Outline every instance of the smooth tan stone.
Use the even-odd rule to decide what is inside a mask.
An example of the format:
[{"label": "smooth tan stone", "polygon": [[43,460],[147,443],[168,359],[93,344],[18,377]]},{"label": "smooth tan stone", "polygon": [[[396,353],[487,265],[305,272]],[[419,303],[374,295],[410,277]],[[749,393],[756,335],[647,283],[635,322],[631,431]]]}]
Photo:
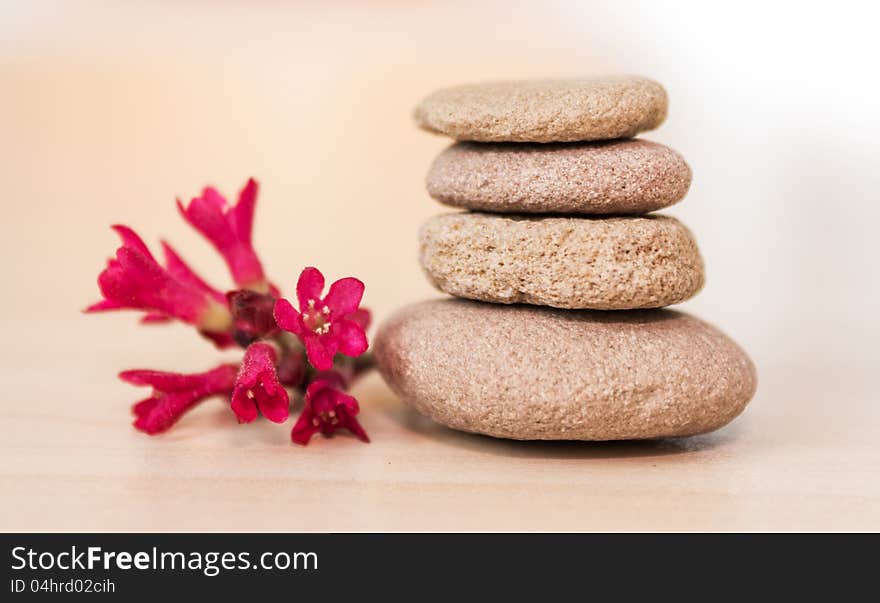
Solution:
[{"label": "smooth tan stone", "polygon": [[484,142],[564,142],[602,140],[631,137],[641,132],[654,129],[664,121],[668,108],[668,97],[662,86],[653,80],[635,76],[609,76],[603,77],[484,83],[458,86],[437,91],[425,98],[417,107],[414,114],[416,121],[422,128],[460,140]]},{"label": "smooth tan stone", "polygon": [[653,308],[679,303],[695,295],[704,284],[704,267],[696,243],[688,229],[677,220],[667,216],[611,217],[607,218],[506,216],[477,213],[451,213],[430,218],[420,229],[420,262],[429,279],[440,290],[458,297],[505,304],[522,303],[562,308],[611,310]]},{"label": "smooth tan stone", "polygon": [[617,312],[568,311],[524,306],[504,306],[448,299],[415,304],[401,309],[381,326],[374,342],[377,364],[385,380],[402,400],[438,422],[455,429],[503,438],[530,440],[600,440],[645,439],[693,435],[718,429],[740,414],[755,393],[757,379],[754,364],[736,343],[712,326],[688,314],[669,310]]},{"label": "smooth tan stone", "polygon": [[445,150],[433,162],[426,179],[427,190],[434,199],[450,206],[501,213],[641,214],[668,207],[684,198],[691,184],[691,170],[681,155],[669,147],[645,140],[629,139],[608,142],[545,144],[489,143],[456,143]]}]

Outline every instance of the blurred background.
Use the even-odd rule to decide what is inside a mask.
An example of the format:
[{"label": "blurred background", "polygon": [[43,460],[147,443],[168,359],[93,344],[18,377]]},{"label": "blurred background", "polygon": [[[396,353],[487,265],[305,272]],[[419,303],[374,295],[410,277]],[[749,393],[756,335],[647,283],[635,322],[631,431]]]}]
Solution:
[{"label": "blurred background", "polygon": [[[81,316],[79,310],[99,297],[94,279],[118,243],[108,225],[119,222],[134,226],[151,245],[166,236],[213,284],[229,284],[222,261],[176,214],[174,198],[188,199],[210,182],[232,197],[251,175],[262,183],[254,236],[268,273],[288,292],[304,265],[318,265],[330,279],[354,274],[367,283],[366,303],[380,320],[405,303],[434,295],[416,263],[416,231],[423,220],[443,210],[424,192],[423,179],[431,160],[449,141],[416,129],[410,115],[419,99],[439,87],[480,80],[627,73],[649,76],[663,83],[671,96],[668,121],[646,137],[679,149],[693,167],[694,181],[688,198],[666,212],[682,219],[695,233],[708,267],[706,290],[683,307],[720,326],[746,348],[758,364],[765,412],[779,416],[840,416],[866,430],[867,409],[878,401],[873,385],[880,331],[877,233],[880,222],[880,86],[875,11],[869,3],[739,2],[284,2],[248,1],[58,2],[1,0],[0,7],[0,180],[2,184],[2,329],[15,340],[1,351],[6,379],[27,378],[28,390],[3,400],[6,418],[28,403],[50,412],[58,385],[43,385],[48,356],[96,357],[69,375],[53,370],[81,395],[130,400],[131,389],[113,380],[113,372],[133,365],[199,371],[209,363],[205,344],[174,326],[143,329],[132,314]],[[127,406],[105,423],[126,421]],[[822,431],[822,420],[803,428]]]},{"label": "blurred background", "polygon": [[860,3],[833,3],[576,2],[496,3],[450,2],[11,2],[3,0],[0,27],[0,165],[3,187],[3,321],[114,323],[121,333],[139,333],[132,315],[83,319],[75,311],[96,298],[95,276],[117,244],[110,223],[132,224],[152,244],[165,235],[217,285],[229,282],[219,258],[176,215],[174,198],[188,199],[211,182],[232,197],[250,175],[262,184],[255,236],[270,275],[289,290],[303,265],[318,264],[330,278],[356,274],[368,284],[366,300],[380,318],[397,306],[432,294],[416,263],[416,230],[425,217],[444,210],[424,193],[423,179],[431,159],[449,142],[416,129],[410,117],[415,103],[437,87],[487,79],[635,73],[654,77],[666,86],[672,99],[667,123],[647,136],[683,152],[696,174],[689,197],[671,210],[694,230],[708,265],[708,286],[688,307],[727,329],[749,349],[760,366],[801,361],[828,371],[873,359],[867,346],[878,336],[877,220],[880,215],[880,119],[874,21]]}]

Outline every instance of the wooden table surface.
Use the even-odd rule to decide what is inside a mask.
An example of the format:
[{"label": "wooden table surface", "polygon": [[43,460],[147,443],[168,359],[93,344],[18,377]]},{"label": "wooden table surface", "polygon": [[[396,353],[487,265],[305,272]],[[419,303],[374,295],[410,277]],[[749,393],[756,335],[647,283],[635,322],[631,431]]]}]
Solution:
[{"label": "wooden table surface", "polygon": [[[139,333],[142,346],[111,338],[116,325],[99,316],[58,324],[55,352],[66,360],[59,371],[47,372],[40,361],[46,341],[21,337],[18,355],[3,362],[2,375],[6,390],[2,408],[4,436],[0,442],[1,530],[783,530],[880,529],[880,449],[875,438],[880,406],[863,403],[863,384],[839,374],[819,388],[804,370],[761,367],[758,395],[744,415],[718,433],[684,440],[635,443],[524,443],[456,433],[415,414],[399,402],[374,373],[354,390],[363,405],[362,422],[374,441],[366,445],[350,437],[317,438],[305,449],[288,443],[289,427],[262,422],[239,427],[227,406],[217,399],[205,403],[164,436],[147,437],[129,427],[128,406],[142,391],[114,381],[110,366],[134,366],[147,348],[178,339],[172,327]],[[196,341],[161,350],[166,363],[201,349]]]}]

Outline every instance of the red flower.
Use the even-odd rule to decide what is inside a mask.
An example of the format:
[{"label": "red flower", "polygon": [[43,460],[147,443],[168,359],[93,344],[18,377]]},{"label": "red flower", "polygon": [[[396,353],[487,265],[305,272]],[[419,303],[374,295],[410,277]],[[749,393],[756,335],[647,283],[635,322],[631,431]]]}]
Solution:
[{"label": "red flower", "polygon": [[309,385],[305,397],[305,406],[291,433],[292,441],[305,446],[312,436],[319,431],[325,435],[330,435],[336,430],[342,428],[347,429],[364,442],[369,442],[369,438],[355,417],[359,412],[359,405],[355,398],[335,388],[341,384],[341,379],[331,374],[318,378]]},{"label": "red flower", "polygon": [[203,196],[193,199],[186,208],[178,199],[177,204],[182,216],[216,248],[224,258],[235,281],[239,288],[265,292],[269,292],[269,286],[265,278],[261,263],[252,245],[252,226],[258,188],[257,182],[251,178],[240,192],[236,205],[230,206],[225,198],[213,188],[207,187],[201,192]]},{"label": "red flower", "polygon": [[86,312],[126,309],[144,310],[148,313],[143,317],[146,322],[162,321],[173,317],[195,326],[205,335],[213,339],[221,346],[231,342],[231,318],[223,294],[208,285],[190,269],[168,244],[163,243],[166,259],[167,268],[163,268],[156,260],[142,240],[131,228],[116,224],[113,228],[120,236],[124,245],[117,249],[115,259],[108,260],[107,268],[99,275],[98,282],[104,299],[87,308]]},{"label": "red flower", "polygon": [[192,374],[182,374],[149,370],[131,370],[120,373],[119,377],[123,380],[136,385],[146,385],[154,387],[152,395],[133,406],[133,411],[137,418],[134,423],[135,428],[152,435],[166,431],[185,413],[207,397],[218,394],[226,394],[232,390],[238,369],[237,365],[225,364],[207,372]]},{"label": "red flower", "polygon": [[150,324],[178,320],[197,327],[198,331],[221,347],[237,344],[245,350],[241,364],[225,364],[204,373],[184,374],[147,370],[131,370],[120,373],[120,378],[133,384],[153,387],[151,395],[133,406],[135,428],[150,434],[163,433],[199,402],[215,394],[226,395],[240,424],[255,420],[261,414],[272,422],[283,423],[291,413],[287,387],[304,394],[305,406],[290,435],[294,442],[305,445],[316,432],[330,435],[342,427],[367,443],[369,439],[355,416],[360,412],[357,400],[345,392],[354,380],[373,365],[366,334],[371,318],[369,310],[360,307],[365,285],[357,278],[343,278],[333,283],[324,297],[325,278],[316,268],[308,267],[299,276],[296,294],[298,310],[268,281],[251,242],[258,184],[251,178],[240,192],[234,206],[210,186],[188,204],[176,201],[183,218],[204,236],[223,257],[237,286],[226,295],[206,282],[163,240],[163,264],[158,261],[133,229],[119,225],[113,227],[123,242],[97,279],[103,299],[85,310],[89,312],[130,309],[142,311],[141,323]]},{"label": "red flower", "polygon": [[300,275],[297,286],[297,295],[300,311],[296,311],[287,299],[280,299],[276,302],[274,312],[276,322],[280,328],[296,334],[305,346],[309,360],[315,368],[322,371],[332,369],[334,356],[338,351],[347,356],[357,356],[366,351],[368,344],[363,325],[368,323],[369,315],[358,309],[364,290],[364,284],[356,278],[343,278],[332,284],[326,297],[321,297],[325,282],[323,275],[316,268],[308,267]]},{"label": "red flower", "polygon": [[268,419],[277,423],[283,423],[289,416],[289,400],[287,392],[279,381],[276,371],[277,353],[273,345],[265,342],[255,342],[247,348],[242,364],[236,379],[231,401],[231,406],[241,424],[255,420],[259,411]]}]

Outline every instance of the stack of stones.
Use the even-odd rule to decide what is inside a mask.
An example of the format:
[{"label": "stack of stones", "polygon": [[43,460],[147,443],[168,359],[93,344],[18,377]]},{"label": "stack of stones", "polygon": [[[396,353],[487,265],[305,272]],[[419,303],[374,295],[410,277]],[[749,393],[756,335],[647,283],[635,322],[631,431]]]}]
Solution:
[{"label": "stack of stones", "polygon": [[431,94],[415,111],[419,126],[459,141],[442,152],[429,171],[426,188],[438,202],[468,211],[435,216],[420,229],[421,265],[435,287],[457,298],[429,301],[403,308],[382,325],[375,341],[376,360],[387,383],[403,400],[431,418],[454,429],[513,439],[617,440],[686,436],[718,429],[740,414],[756,390],[755,366],[739,346],[714,327],[686,313],[661,308],[692,298],[704,284],[703,262],[691,232],[674,217],[648,214],[681,201],[690,186],[691,172],[683,157],[668,147],[632,136],[660,125],[667,114],[667,94],[658,83],[637,76],[460,86]]}]

